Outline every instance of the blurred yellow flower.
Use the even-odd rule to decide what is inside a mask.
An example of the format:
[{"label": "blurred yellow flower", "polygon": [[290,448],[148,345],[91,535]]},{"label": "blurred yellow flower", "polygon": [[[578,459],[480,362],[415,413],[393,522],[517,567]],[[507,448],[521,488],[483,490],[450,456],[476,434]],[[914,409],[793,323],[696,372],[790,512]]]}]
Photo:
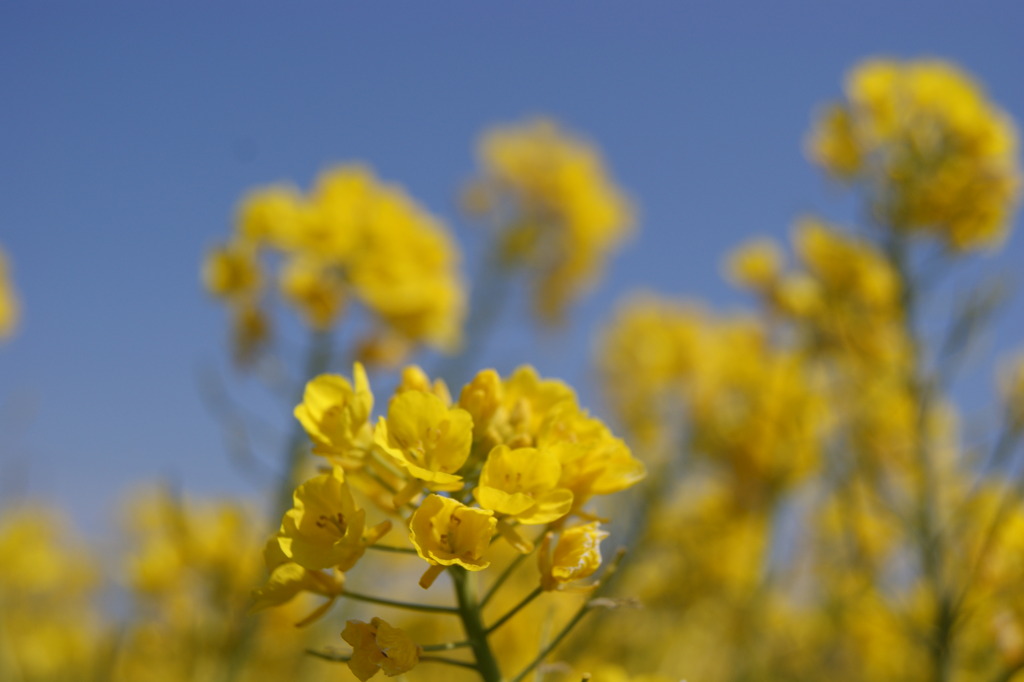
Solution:
[{"label": "blurred yellow flower", "polygon": [[967,74],[951,64],[936,60],[901,62],[877,59],[863,62],[848,75],[845,102],[828,107],[808,140],[809,156],[836,177],[861,184],[868,195],[877,222],[890,229],[934,235],[955,251],[997,246],[1002,241],[1018,199],[1021,177],[1017,153],[1017,133],[1009,117],[989,100],[979,85]]},{"label": "blurred yellow flower", "polygon": [[534,305],[543,320],[554,321],[561,317],[567,305],[587,290],[599,276],[608,258],[630,231],[633,224],[633,208],[610,177],[596,147],[563,131],[554,121],[539,119],[521,125],[497,128],[484,135],[479,146],[481,177],[472,184],[466,194],[466,208],[472,212],[491,214],[503,227],[502,255],[508,263],[536,271]]},{"label": "blurred yellow flower", "polygon": [[[378,322],[363,343],[366,348],[407,351],[420,342],[450,352],[458,348],[465,309],[465,288],[458,272],[460,254],[446,227],[398,188],[379,181],[367,167],[351,164],[324,171],[308,196],[280,185],[248,194],[239,208],[235,231],[227,245],[212,250],[203,267],[203,280],[210,293],[225,300],[233,308],[261,309],[260,258],[267,251],[278,252],[282,266],[276,277],[283,300],[296,310],[313,330],[325,331],[336,325],[348,300],[361,302]],[[390,357],[380,353],[365,353],[364,359]]]}]

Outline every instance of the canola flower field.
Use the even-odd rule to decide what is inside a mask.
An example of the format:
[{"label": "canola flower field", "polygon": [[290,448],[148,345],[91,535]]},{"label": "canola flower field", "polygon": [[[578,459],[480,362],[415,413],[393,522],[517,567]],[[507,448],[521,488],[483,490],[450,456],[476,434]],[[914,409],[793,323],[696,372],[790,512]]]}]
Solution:
[{"label": "canola flower field", "polygon": [[[923,319],[937,283],[981,252],[1000,248],[1014,220],[1022,185],[1017,129],[975,76],[946,61],[866,59],[846,74],[841,97],[822,106],[804,142],[808,160],[863,208],[859,224],[835,224],[823,215],[798,219],[789,245],[757,238],[735,247],[724,268],[732,283],[749,294],[748,312],[736,314],[653,292],[625,292],[602,329],[592,367],[599,391],[590,396],[525,364],[506,376],[476,363],[480,344],[494,331],[492,308],[512,283],[527,282],[536,324],[557,326],[589,291],[639,222],[634,200],[644,188],[622,189],[594,143],[553,119],[535,119],[494,127],[478,141],[478,174],[460,188],[463,213],[488,236],[482,281],[469,282],[459,245],[448,227],[394,181],[357,162],[327,169],[309,189],[283,185],[255,189],[240,199],[232,229],[196,268],[209,295],[223,304],[234,364],[257,379],[276,361],[275,329],[281,315],[298,316],[310,337],[301,390],[289,415],[295,437],[278,457],[288,475],[260,499],[200,501],[163,489],[138,496],[126,516],[123,557],[96,556],[49,508],[20,505],[0,507],[0,680],[7,682],[107,681],[142,682],[370,679],[617,682],[789,680],[1024,681],[1024,489],[1018,464],[1024,428],[1024,360],[1005,365],[994,382],[1001,411],[981,437],[971,437],[949,391],[970,348],[1009,294],[982,276],[944,320]],[[33,305],[18,294],[17,253],[0,254],[0,339],[18,333],[19,311]],[[125,576],[122,608],[110,607],[112,574]],[[425,347],[445,355],[438,368],[416,364]],[[335,331],[359,326],[343,345]]]}]

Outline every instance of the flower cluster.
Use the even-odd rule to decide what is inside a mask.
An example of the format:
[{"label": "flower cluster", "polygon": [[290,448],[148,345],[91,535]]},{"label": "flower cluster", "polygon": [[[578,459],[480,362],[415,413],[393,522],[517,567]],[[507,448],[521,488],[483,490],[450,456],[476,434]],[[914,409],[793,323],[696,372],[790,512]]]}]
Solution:
[{"label": "flower cluster", "polygon": [[270,250],[282,255],[275,283],[282,297],[313,330],[326,330],[335,325],[350,300],[357,300],[373,314],[376,327],[363,342],[363,355],[368,359],[398,359],[411,344],[425,343],[449,351],[459,343],[465,300],[458,270],[459,252],[443,225],[397,187],[380,182],[366,167],[348,164],[322,173],[315,187],[306,197],[288,187],[272,187],[251,194],[242,202],[232,239],[209,252],[202,273],[207,290],[230,304],[237,354],[242,360],[250,358],[268,342],[271,325],[264,302],[268,278],[261,254]]},{"label": "flower cluster", "polygon": [[[432,382],[418,367],[407,367],[384,415],[372,424],[373,397],[362,365],[355,364],[353,379],[325,374],[311,380],[295,414],[313,442],[313,452],[326,458],[327,468],[295,489],[293,505],[264,552],[271,579],[256,594],[257,608],[284,603],[302,591],[328,598],[319,615],[338,597],[354,597],[344,578],[369,548],[414,552],[427,566],[418,584],[427,589],[448,569],[456,570],[452,580],[463,585],[465,573],[483,571],[504,555],[494,547],[501,538],[520,555],[534,553],[539,537],[537,593],[570,587],[593,574],[601,564],[599,541],[607,535],[587,506],[592,497],[620,491],[643,479],[644,467],[605,425],[580,408],[573,390],[559,381],[540,378],[531,367],[521,367],[505,379],[492,370],[481,371],[454,400],[443,381]],[[404,634],[376,618],[372,624],[350,621],[344,637],[356,649],[349,666],[363,680],[379,668],[396,675],[415,663],[415,646],[405,643]],[[379,543],[397,523],[406,528],[406,538]],[[459,610],[467,618],[479,618],[463,593]],[[371,504],[384,519],[371,526],[364,503]],[[400,647],[405,664],[398,664],[387,647]]]},{"label": "flower cluster", "polygon": [[816,443],[825,411],[817,390],[815,377],[796,352],[774,345],[766,329],[751,317],[719,319],[697,308],[646,295],[624,304],[603,337],[599,360],[611,400],[626,425],[644,441],[656,447],[686,434],[687,448],[728,472],[748,501],[771,499],[800,481],[817,467],[820,454]]},{"label": "flower cluster", "polygon": [[952,250],[962,251],[998,244],[1003,237],[1018,196],[1020,181],[1016,131],[1010,119],[989,101],[979,85],[966,74],[946,62],[928,60],[903,63],[886,60],[870,60],[857,66],[847,78],[846,101],[829,106],[819,119],[809,141],[810,156],[836,178],[862,185],[868,196],[877,223],[896,230],[934,235]]},{"label": "flower cluster", "polygon": [[495,129],[484,136],[479,146],[481,177],[471,184],[466,195],[467,209],[472,213],[486,216],[503,228],[501,253],[506,263],[535,271],[535,308],[544,320],[556,320],[562,315],[567,304],[586,291],[603,268],[606,259],[630,231],[633,221],[632,206],[609,177],[602,158],[593,146],[561,130],[553,121],[540,119],[521,125]]}]

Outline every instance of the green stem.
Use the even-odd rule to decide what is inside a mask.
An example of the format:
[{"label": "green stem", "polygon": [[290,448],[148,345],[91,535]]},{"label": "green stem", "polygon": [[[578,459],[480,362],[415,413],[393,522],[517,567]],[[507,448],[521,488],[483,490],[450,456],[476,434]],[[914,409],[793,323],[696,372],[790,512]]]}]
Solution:
[{"label": "green stem", "polygon": [[[271,520],[272,526],[276,528],[282,515],[292,507],[294,489],[298,483],[297,478],[303,457],[308,452],[308,437],[301,425],[296,421],[293,426],[284,454],[285,465],[275,500],[275,504],[271,511],[272,516]],[[326,331],[314,331],[311,337],[310,347],[302,379],[302,386],[296,398],[296,404],[302,403],[306,382],[314,377],[327,371],[331,359],[332,341],[330,333]]]},{"label": "green stem", "polygon": [[562,641],[583,618],[592,610],[597,607],[596,598],[606,590],[617,570],[625,554],[625,550],[619,550],[615,558],[605,571],[600,581],[590,596],[567,623],[551,641],[547,646],[543,648],[534,660],[528,664],[511,682],[520,682],[541,663],[551,652],[555,650]]},{"label": "green stem", "polygon": [[488,632],[482,621],[480,608],[468,571],[458,566],[453,566],[450,571],[455,589],[458,603],[458,611],[476,660],[476,668],[485,682],[501,682],[502,675],[488,642]]},{"label": "green stem", "polygon": [[345,590],[340,596],[348,599],[409,610],[433,613],[437,613],[460,614],[460,610],[451,607],[434,605],[428,605],[387,599]]},{"label": "green stem", "polygon": [[541,594],[543,593],[543,589],[538,586],[528,595],[514,607],[486,630],[488,635],[496,630],[513,617],[523,608],[529,604]]},{"label": "green stem", "polygon": [[945,544],[937,513],[938,480],[928,440],[937,389],[936,377],[929,374],[925,368],[924,345],[917,331],[918,294],[909,264],[908,245],[905,237],[894,232],[888,247],[888,255],[901,280],[901,301],[903,312],[903,324],[910,348],[910,366],[906,379],[907,389],[917,405],[915,449],[915,459],[920,469],[916,510],[916,532],[924,575],[932,590],[936,601],[936,614],[931,642],[934,679],[938,682],[946,682],[950,675],[950,657],[954,624],[956,619],[956,604],[946,585],[943,567]]}]

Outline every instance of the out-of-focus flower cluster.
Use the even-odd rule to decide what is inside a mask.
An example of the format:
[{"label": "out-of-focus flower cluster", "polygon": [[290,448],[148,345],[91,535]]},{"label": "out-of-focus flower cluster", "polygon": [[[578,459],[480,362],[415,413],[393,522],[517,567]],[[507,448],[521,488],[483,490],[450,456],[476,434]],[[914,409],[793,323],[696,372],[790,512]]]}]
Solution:
[{"label": "out-of-focus flower cluster", "polygon": [[998,245],[1004,236],[1008,218],[1016,204],[1020,180],[1016,130],[1007,115],[989,101],[979,84],[952,64],[936,60],[905,62],[870,60],[853,69],[846,82],[846,101],[825,108],[809,140],[811,157],[835,177],[864,187],[877,222],[901,231],[933,235],[954,251]]},{"label": "out-of-focus flower cluster", "polygon": [[649,605],[647,612],[604,619],[589,641],[631,670],[672,671],[690,679],[1011,680],[1024,671],[1024,639],[1019,462],[1014,459],[1024,433],[1024,364],[1018,359],[1001,369],[1001,405],[988,437],[967,439],[947,390],[963,352],[992,305],[981,286],[941,324],[919,320],[928,284],[912,233],[935,235],[953,255],[1000,242],[1015,202],[1019,174],[1013,126],[966,75],[946,63],[869,61],[855,69],[848,82],[848,102],[830,108],[811,136],[811,156],[833,175],[861,186],[869,206],[874,229],[856,231],[806,217],[793,230],[793,264],[776,242],[759,238],[740,247],[725,262],[728,278],[755,297],[757,313],[723,316],[698,305],[646,294],[623,303],[603,334],[598,359],[609,404],[655,469],[640,517],[647,520],[623,588]]},{"label": "out-of-focus flower cluster", "polygon": [[[295,610],[246,618],[251,590],[261,577],[258,531],[251,522],[253,511],[232,503],[193,504],[173,499],[167,492],[153,491],[135,500],[125,510],[127,543],[113,585],[102,575],[111,569],[110,555],[102,558],[72,538],[53,510],[33,507],[14,508],[0,517],[0,632],[0,679],[16,682],[48,682],[101,679],[116,682],[210,682],[234,679],[258,681],[310,675],[315,663],[302,653],[310,633],[293,628],[300,615]],[[110,613],[114,603],[119,615]]]},{"label": "out-of-focus flower cluster", "polygon": [[540,119],[517,126],[497,128],[486,134],[479,144],[480,177],[467,188],[464,204],[472,215],[484,217],[501,229],[500,255],[506,264],[527,269],[534,281],[534,307],[543,320],[553,321],[561,318],[567,306],[589,288],[601,273],[609,256],[629,233],[634,221],[631,204],[612,180],[598,151],[594,146],[564,131],[551,120]]},{"label": "out-of-focus flower cluster", "polygon": [[[232,316],[236,353],[241,360],[250,359],[269,341],[272,326],[265,299],[270,285],[275,286],[286,303],[297,311],[307,325],[316,330],[327,330],[336,325],[350,301],[356,300],[371,312],[374,326],[363,340],[363,357],[393,361],[402,357],[410,346],[423,343],[452,352],[459,344],[466,297],[458,271],[459,253],[446,228],[397,186],[382,183],[365,166],[347,165],[324,172],[308,196],[283,185],[251,193],[240,205],[234,233],[228,242],[208,253],[202,276],[208,290],[229,304]],[[269,275],[265,252],[278,253],[276,274]]]}]

